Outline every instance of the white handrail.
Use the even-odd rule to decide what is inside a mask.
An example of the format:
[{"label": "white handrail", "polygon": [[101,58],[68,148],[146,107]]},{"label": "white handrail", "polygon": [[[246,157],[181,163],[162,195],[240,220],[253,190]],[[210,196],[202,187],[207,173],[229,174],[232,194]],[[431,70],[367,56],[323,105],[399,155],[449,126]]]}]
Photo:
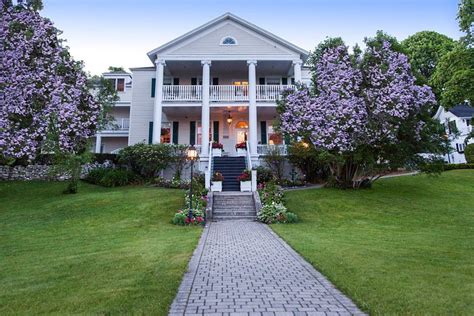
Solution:
[{"label": "white handrail", "polygon": [[252,170],[252,164],[251,160],[250,149],[249,143],[250,142],[246,141],[246,152],[247,164],[247,168],[248,170]]},{"label": "white handrail", "polygon": [[210,101],[243,101],[248,100],[248,86],[243,85],[239,86],[235,85],[210,85]]},{"label": "white handrail", "polygon": [[198,101],[202,99],[202,85],[163,85],[163,101]]}]

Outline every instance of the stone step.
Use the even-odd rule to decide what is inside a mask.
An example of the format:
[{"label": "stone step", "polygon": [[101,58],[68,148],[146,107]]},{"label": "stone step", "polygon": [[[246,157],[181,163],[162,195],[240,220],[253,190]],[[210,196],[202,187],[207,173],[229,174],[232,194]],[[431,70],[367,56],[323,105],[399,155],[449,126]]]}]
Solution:
[{"label": "stone step", "polygon": [[238,216],[253,216],[255,217],[256,215],[254,211],[246,212],[234,211],[236,212],[214,212],[213,216],[216,217],[221,217]]},{"label": "stone step", "polygon": [[256,217],[254,216],[218,216],[220,217],[215,216],[214,218],[213,216],[213,221],[219,221],[236,220],[250,220],[255,221],[256,219]]}]

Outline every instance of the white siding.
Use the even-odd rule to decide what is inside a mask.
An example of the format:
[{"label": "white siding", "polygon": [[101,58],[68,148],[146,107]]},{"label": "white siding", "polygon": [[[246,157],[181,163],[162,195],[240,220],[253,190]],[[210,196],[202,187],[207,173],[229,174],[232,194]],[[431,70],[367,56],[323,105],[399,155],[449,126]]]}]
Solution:
[{"label": "white siding", "polygon": [[155,76],[155,71],[135,71],[133,74],[132,104],[130,112],[130,123],[129,146],[141,142],[148,143],[148,134],[149,122],[153,120],[153,108],[155,99],[151,97],[151,84],[152,80]]},{"label": "white siding", "polygon": [[[297,54],[282,46],[276,43],[264,38],[258,34],[250,30],[244,28],[231,21],[225,21],[211,30],[189,40],[176,48],[172,48],[168,51],[162,53],[161,56],[186,55],[250,55],[250,56],[257,55],[293,55],[298,58]],[[220,45],[221,39],[227,36],[233,36],[237,41],[238,45]]]}]

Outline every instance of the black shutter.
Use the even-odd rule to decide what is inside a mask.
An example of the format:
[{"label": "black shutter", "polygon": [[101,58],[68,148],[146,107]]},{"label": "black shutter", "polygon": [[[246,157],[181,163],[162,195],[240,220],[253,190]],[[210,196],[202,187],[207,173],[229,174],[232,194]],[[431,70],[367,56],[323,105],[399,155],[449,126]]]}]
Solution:
[{"label": "black shutter", "polygon": [[286,77],[282,77],[282,85],[287,85],[288,83],[288,78]]},{"label": "black shutter", "polygon": [[173,85],[179,85],[179,78],[173,78]]},{"label": "black shutter", "polygon": [[295,78],[291,78],[291,84],[294,85],[295,83]]},{"label": "black shutter", "polygon": [[191,85],[197,85],[197,78],[191,78]]},{"label": "black shutter", "polygon": [[156,80],[156,78],[152,78],[151,85],[151,97],[154,98],[155,96]]},{"label": "black shutter", "polygon": [[219,142],[219,121],[214,121],[213,124],[213,141],[218,142]]},{"label": "black shutter", "polygon": [[266,121],[262,121],[260,122],[261,126],[261,144],[267,144],[267,128]]},{"label": "black shutter", "polygon": [[148,140],[148,144],[152,144],[153,138],[153,122],[149,122],[149,127]]},{"label": "black shutter", "polygon": [[191,145],[195,145],[196,133],[196,121],[190,121],[190,139],[189,144]]},{"label": "black shutter", "polygon": [[214,77],[212,80],[212,84],[215,85],[219,85],[219,78],[218,77]]},{"label": "black shutter", "polygon": [[172,134],[172,143],[174,144],[178,144],[179,134],[179,123],[178,121],[174,121],[173,123]]},{"label": "black shutter", "polygon": [[259,80],[259,85],[265,85],[265,78],[264,77],[260,77]]}]

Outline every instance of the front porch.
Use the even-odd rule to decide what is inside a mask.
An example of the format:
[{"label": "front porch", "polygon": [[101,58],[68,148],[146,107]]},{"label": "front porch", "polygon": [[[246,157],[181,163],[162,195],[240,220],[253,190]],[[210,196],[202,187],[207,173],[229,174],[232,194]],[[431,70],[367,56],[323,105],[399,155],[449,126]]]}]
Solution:
[{"label": "front porch", "polygon": [[[236,145],[248,142],[251,127],[249,121],[249,106],[211,106],[210,113],[208,139],[212,142],[223,144],[222,156],[236,156],[240,155],[236,149]],[[203,150],[203,130],[201,118],[201,107],[197,106],[163,106],[163,120],[161,126],[161,143],[168,143],[193,145],[198,149],[201,158],[207,160],[209,153],[208,146],[205,146],[206,151]],[[280,154],[286,155],[286,146],[283,137],[273,129],[273,123],[277,116],[276,107],[257,107],[257,120],[256,125],[257,137],[257,145],[255,149],[250,148],[253,153],[253,158],[258,158],[258,156],[267,154],[272,150],[278,150]]]}]

